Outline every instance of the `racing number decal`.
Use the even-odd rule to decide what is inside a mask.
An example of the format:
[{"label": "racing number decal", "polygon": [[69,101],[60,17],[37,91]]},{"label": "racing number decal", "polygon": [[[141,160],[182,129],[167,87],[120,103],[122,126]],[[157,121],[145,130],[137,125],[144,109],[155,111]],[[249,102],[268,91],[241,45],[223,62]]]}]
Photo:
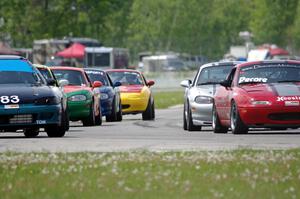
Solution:
[{"label": "racing number decal", "polygon": [[14,95],[10,96],[1,96],[0,98],[0,102],[3,104],[14,103],[18,103],[20,100],[18,96]]}]

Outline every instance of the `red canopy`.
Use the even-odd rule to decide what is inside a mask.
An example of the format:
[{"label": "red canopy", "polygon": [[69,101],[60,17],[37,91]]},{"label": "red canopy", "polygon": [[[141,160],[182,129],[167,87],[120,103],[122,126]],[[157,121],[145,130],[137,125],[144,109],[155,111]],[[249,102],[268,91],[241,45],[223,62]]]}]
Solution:
[{"label": "red canopy", "polygon": [[289,55],[289,52],[287,50],[280,48],[271,48],[269,49],[270,55],[274,56],[277,55]]},{"label": "red canopy", "polygon": [[73,44],[69,47],[65,49],[64,50],[57,53],[56,52],[56,56],[58,56],[66,58],[76,58],[83,59],[84,55],[84,52],[85,46],[79,43],[75,43]]},{"label": "red canopy", "polygon": [[0,55],[20,55],[20,53],[11,49],[11,48],[5,45],[4,43],[0,42]]}]

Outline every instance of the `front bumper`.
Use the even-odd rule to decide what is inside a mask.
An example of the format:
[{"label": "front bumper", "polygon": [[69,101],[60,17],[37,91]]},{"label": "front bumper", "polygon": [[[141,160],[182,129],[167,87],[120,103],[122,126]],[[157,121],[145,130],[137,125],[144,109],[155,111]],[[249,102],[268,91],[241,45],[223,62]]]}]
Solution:
[{"label": "front bumper", "polygon": [[252,127],[300,127],[300,107],[283,107],[277,106],[279,107],[240,107],[239,109],[239,113],[242,120],[247,126]]},{"label": "front bumper", "polygon": [[11,129],[15,130],[25,128],[33,127],[37,127],[41,128],[46,127],[49,125],[59,125],[61,120],[62,108],[60,104],[56,105],[44,105],[24,104],[20,104],[19,108],[9,109],[4,108],[4,106],[0,106],[0,130],[7,129]]},{"label": "front bumper", "polygon": [[146,109],[149,101],[149,97],[140,93],[121,93],[122,112],[126,114],[127,113],[133,113],[144,112]]},{"label": "front bumper", "polygon": [[195,102],[191,102],[190,104],[191,114],[192,112],[193,123],[196,125],[211,125],[212,123],[212,104],[199,104]]},{"label": "front bumper", "polygon": [[87,100],[83,101],[68,101],[68,109],[69,117],[71,121],[77,121],[85,118],[89,116],[90,112],[90,108],[92,101],[90,100]]}]

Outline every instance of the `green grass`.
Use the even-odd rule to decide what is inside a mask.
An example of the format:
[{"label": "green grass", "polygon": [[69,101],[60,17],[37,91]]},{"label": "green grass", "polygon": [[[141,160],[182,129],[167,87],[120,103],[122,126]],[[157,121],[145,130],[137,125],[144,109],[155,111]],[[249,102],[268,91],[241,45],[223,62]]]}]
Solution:
[{"label": "green grass", "polygon": [[150,152],[104,153],[59,153],[55,154],[45,153],[0,153],[0,195],[1,199],[16,198],[64,198],[68,199],[81,198],[153,198],[157,199],[162,198],[240,198],[300,198],[300,149],[295,150],[267,151],[242,150],[221,152],[164,152],[160,153]]},{"label": "green grass", "polygon": [[183,90],[181,91],[162,91],[154,92],[155,108],[160,109],[168,108],[168,107],[180,104],[183,104],[184,98],[184,92]]}]

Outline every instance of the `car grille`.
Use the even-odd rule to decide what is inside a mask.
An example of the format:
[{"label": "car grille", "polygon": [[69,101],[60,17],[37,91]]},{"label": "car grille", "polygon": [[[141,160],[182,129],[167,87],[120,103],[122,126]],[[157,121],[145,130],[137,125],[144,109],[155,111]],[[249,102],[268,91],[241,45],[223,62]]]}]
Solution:
[{"label": "car grille", "polygon": [[23,114],[21,115],[4,115],[0,116],[0,124],[29,124],[33,123],[34,119],[33,115],[29,114]]},{"label": "car grille", "polygon": [[277,113],[269,114],[268,118],[272,120],[290,121],[293,120],[300,120],[300,113],[298,112],[295,112],[291,113]]}]

